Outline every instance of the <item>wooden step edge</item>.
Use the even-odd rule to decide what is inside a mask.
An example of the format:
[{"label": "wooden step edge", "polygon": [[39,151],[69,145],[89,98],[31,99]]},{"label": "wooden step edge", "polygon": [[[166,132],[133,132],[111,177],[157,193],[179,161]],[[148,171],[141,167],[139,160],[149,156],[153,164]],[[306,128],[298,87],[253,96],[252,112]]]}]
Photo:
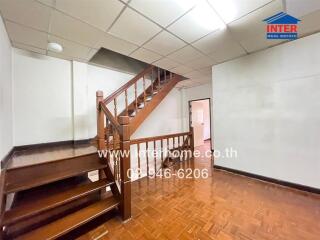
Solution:
[{"label": "wooden step edge", "polygon": [[[81,157],[90,156],[97,154],[95,150],[94,152],[86,153],[73,156],[64,157],[57,159],[52,160],[38,163],[34,163],[26,165],[11,167],[6,169],[7,172],[14,171],[18,169],[28,168],[43,165],[47,165],[54,164],[60,162],[72,159]],[[95,140],[93,139],[92,139],[93,141]]]},{"label": "wooden step edge", "polygon": [[102,169],[108,167],[108,165],[106,164],[101,164],[101,165],[86,169],[82,169],[81,171],[66,173],[66,174],[62,176],[54,177],[46,179],[38,179],[40,178],[35,179],[28,184],[23,184],[21,187],[20,184],[14,184],[20,186],[12,186],[13,184],[5,186],[5,190],[4,193],[7,194],[25,190],[31,189],[31,188],[40,186],[53,182],[65,179],[71,177],[75,176],[89,172]]},{"label": "wooden step edge", "polygon": [[115,208],[119,205],[119,201],[117,201],[113,196],[106,199],[102,200],[69,215],[56,221],[25,234],[20,236],[15,239],[22,240],[33,240],[37,239],[42,240],[48,240],[55,239],[64,235],[99,216],[110,211]]},{"label": "wooden step edge", "polygon": [[4,213],[2,224],[3,226],[12,224],[33,216],[43,212],[65,204],[85,196],[89,194],[111,185],[114,182],[108,182],[105,178],[100,180],[79,186],[78,187],[41,199],[34,202],[23,205],[9,210]]}]

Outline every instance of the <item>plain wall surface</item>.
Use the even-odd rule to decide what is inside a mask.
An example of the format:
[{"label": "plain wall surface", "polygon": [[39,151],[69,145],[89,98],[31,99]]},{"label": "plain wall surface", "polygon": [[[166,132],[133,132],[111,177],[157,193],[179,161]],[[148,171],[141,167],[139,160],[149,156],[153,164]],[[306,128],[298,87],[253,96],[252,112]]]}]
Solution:
[{"label": "plain wall surface", "polygon": [[320,138],[320,99],[320,34],[315,34],[310,36],[231,61],[213,67],[213,95],[215,100],[213,106],[214,129],[213,136],[215,143],[215,149],[223,151],[227,146],[237,150],[238,158],[226,159],[220,158],[215,160],[215,164],[251,173],[299,184],[320,188],[320,150],[319,146]]},{"label": "plain wall surface", "polygon": [[14,132],[15,146],[51,142],[69,140],[73,140],[72,102],[71,62],[64,60],[32,53],[25,51],[14,49],[13,63],[14,75],[13,73],[14,91]]},{"label": "plain wall surface", "polygon": [[[96,127],[96,90],[102,90],[105,98],[134,77],[134,75],[74,61],[73,62],[31,53],[23,50],[14,49],[13,65],[14,69],[14,105],[15,109],[14,114],[15,118],[14,125],[15,146],[59,141],[88,139],[95,137],[97,132]],[[179,90],[173,89],[168,95],[141,125],[132,138],[137,137],[145,137],[179,132],[181,129],[181,95]],[[125,107],[124,94],[123,93],[117,100],[118,115]],[[134,86],[128,90],[128,97],[129,103],[133,101],[134,97]],[[140,80],[137,87],[138,96],[143,90],[143,84]],[[112,114],[114,108],[113,103],[108,106]],[[150,84],[150,80],[146,79],[146,88]]]},{"label": "plain wall surface", "polygon": [[12,85],[12,50],[8,36],[4,25],[1,16],[0,18],[0,159],[2,160],[4,156],[6,156],[13,146],[13,123],[12,125],[13,120]]}]

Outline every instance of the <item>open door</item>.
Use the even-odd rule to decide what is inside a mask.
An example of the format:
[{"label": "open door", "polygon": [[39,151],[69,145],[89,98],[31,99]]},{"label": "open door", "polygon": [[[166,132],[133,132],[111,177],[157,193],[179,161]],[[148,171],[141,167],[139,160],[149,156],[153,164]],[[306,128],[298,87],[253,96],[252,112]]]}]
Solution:
[{"label": "open door", "polygon": [[189,126],[192,126],[194,129],[194,140],[195,146],[201,146],[206,144],[210,144],[212,150],[211,135],[211,105],[210,98],[206,98],[208,99],[202,99],[189,101]]}]

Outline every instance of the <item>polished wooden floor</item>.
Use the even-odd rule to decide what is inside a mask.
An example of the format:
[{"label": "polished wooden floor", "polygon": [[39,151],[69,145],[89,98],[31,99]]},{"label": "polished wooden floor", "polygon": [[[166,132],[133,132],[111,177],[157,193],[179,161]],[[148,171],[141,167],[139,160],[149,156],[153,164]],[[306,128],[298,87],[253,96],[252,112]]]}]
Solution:
[{"label": "polished wooden floor", "polygon": [[[210,178],[198,180],[192,179],[178,179],[177,177],[169,179],[151,179],[145,178],[132,184],[132,191],[133,217],[128,223],[122,223],[120,218],[114,218],[81,236],[80,239],[117,239],[121,240],[142,239],[205,239],[228,240],[320,240],[320,196],[298,191],[217,170],[211,170],[212,163],[211,159],[199,158],[183,167],[206,168],[210,169]],[[208,144],[201,149],[208,149]],[[103,236],[107,229],[109,234]]]}]

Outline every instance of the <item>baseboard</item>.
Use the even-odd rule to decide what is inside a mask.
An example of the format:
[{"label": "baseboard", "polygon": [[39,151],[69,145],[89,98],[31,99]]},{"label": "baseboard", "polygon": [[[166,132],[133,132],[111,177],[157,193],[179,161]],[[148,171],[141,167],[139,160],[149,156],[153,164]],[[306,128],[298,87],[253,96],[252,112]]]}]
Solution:
[{"label": "baseboard", "polygon": [[215,170],[216,169],[225,171],[230,172],[248,177],[264,181],[276,184],[287,187],[303,191],[316,194],[320,194],[320,189],[307,186],[289,182],[272,178],[259,175],[243,171],[217,165],[214,165]]},{"label": "baseboard", "polygon": [[51,147],[68,146],[76,146],[81,145],[88,144],[93,140],[91,139],[83,139],[81,140],[72,140],[62,141],[43,143],[35,144],[16,146],[14,146],[6,156],[2,159],[1,164],[1,169],[5,169],[9,162],[15,152],[29,150],[43,148]]}]

